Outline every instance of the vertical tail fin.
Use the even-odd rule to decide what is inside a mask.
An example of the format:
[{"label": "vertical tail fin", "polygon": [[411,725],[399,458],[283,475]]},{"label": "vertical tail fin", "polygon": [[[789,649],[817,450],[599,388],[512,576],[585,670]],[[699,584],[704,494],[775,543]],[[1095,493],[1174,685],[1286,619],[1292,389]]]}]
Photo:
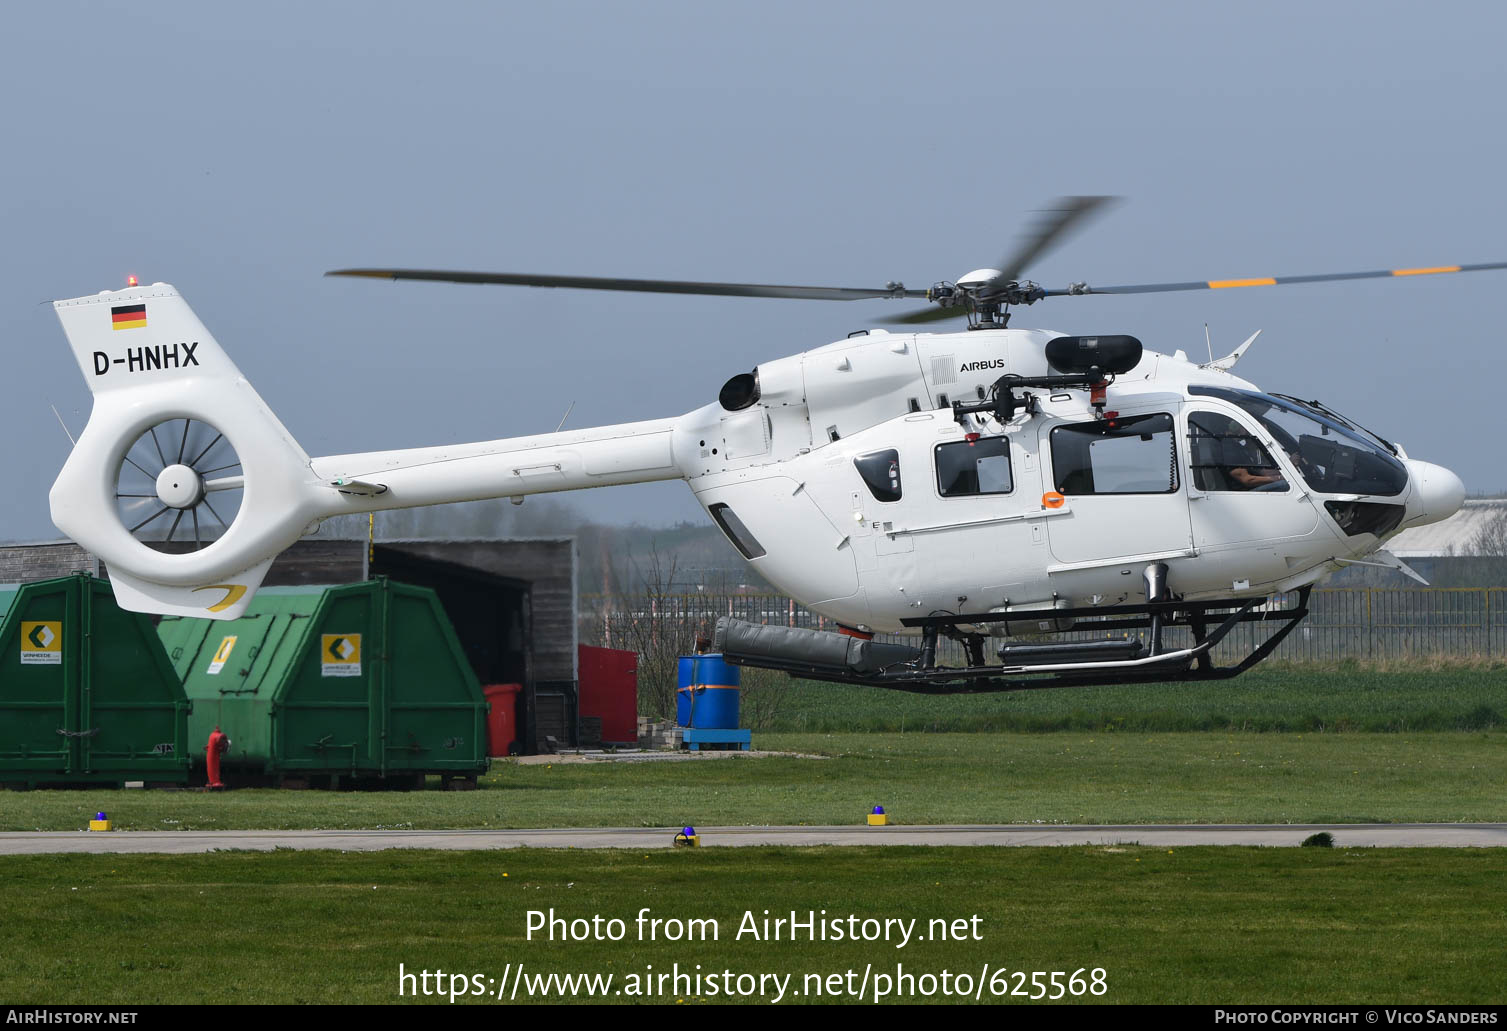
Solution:
[{"label": "vertical tail fin", "polygon": [[311,504],[309,459],[175,290],[164,283],[54,302],[75,358],[95,399],[90,419],[52,489],[49,501],[56,526],[106,562],[121,606],[134,610],[233,618],[245,608],[276,553],[296,539],[317,514]]}]

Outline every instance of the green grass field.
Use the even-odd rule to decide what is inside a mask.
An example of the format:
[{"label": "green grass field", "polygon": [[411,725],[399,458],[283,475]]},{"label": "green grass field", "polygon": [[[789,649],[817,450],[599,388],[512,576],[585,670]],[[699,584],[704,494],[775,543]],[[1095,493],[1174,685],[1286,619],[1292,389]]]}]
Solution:
[{"label": "green grass field", "polygon": [[1407,671],[1283,669],[1277,666],[1226,683],[1053,690],[996,695],[933,697],[811,683],[788,683],[775,730],[754,733],[758,748],[825,755],[827,760],[781,758],[670,763],[522,765],[499,761],[478,792],[409,794],[240,790],[227,793],[79,791],[0,794],[0,830],[76,830],[101,808],[123,829],[431,828],[855,822],[876,803],[906,823],[1370,822],[1507,821],[1507,727],[1507,670],[1488,668]]},{"label": "green grass field", "polygon": [[[0,997],[9,1002],[398,1002],[398,968],[465,974],[467,990],[525,964],[528,974],[612,974],[620,991],[627,975],[695,970],[788,976],[786,1001],[830,1001],[807,976],[882,973],[1028,972],[1003,983],[1030,993],[1029,971],[1105,970],[1106,1003],[1501,1002],[1507,987],[1499,959],[1507,945],[1506,850],[1127,848],[979,849],[923,848],[427,852],[0,857]],[[819,756],[677,762],[497,764],[477,792],[51,791],[0,794],[0,830],[78,830],[101,808],[123,829],[400,828],[858,823],[876,802],[902,823],[1420,822],[1507,821],[1507,673],[1484,669],[1412,673],[1268,670],[1229,683],[931,698],[821,685],[791,685],[774,731],[755,731],[756,747]],[[980,917],[981,941],[878,943],[733,940],[744,910],[919,919]],[[526,911],[553,908],[563,916],[629,920],[629,941],[563,943],[524,939]],[[631,918],[644,906],[660,917],[715,919],[723,934],[716,943],[635,942]],[[724,996],[656,984],[652,1001],[722,1001]],[[548,1002],[570,997],[557,984],[539,989]]]},{"label": "green grass field", "polygon": [[[1507,865],[1505,850],[1152,849],[1148,848],[958,849],[916,848],[563,851],[216,854],[189,856],[37,856],[0,859],[0,909],[8,917],[0,955],[0,997],[11,1003],[391,1003],[398,998],[398,968],[503,978],[511,962],[528,974],[612,974],[620,991],[627,975],[673,970],[790,975],[785,1002],[819,1002],[806,975],[893,973],[898,962],[914,975],[991,971],[1105,971],[1103,1003],[1500,1002],[1506,992],[1507,912],[1500,893]],[[979,918],[979,941],[833,942],[734,940],[745,910],[915,919],[924,934],[933,919]],[[552,908],[565,918],[618,917],[628,924],[623,942],[526,941],[526,912]],[[717,942],[638,942],[632,919],[645,906],[657,917],[714,919],[720,932]],[[669,985],[652,1002],[724,1001]],[[446,1006],[446,996],[418,1000]]]},{"label": "green grass field", "polygon": [[0,794],[0,830],[69,830],[83,828],[95,810],[105,809],[121,830],[371,828],[841,824],[860,822],[873,804],[882,804],[902,823],[1450,822],[1507,820],[1507,732],[1336,734],[1177,733],[933,734],[756,734],[758,747],[833,757],[533,765],[499,762],[476,792],[365,793],[248,789],[216,794],[152,791],[43,791]]},{"label": "green grass field", "polygon": [[790,683],[767,729],[818,732],[872,731],[1043,732],[1067,730],[1324,732],[1341,731],[1381,732],[1483,730],[1507,724],[1507,668],[1481,667],[1444,670],[1394,670],[1266,666],[1224,682],[1055,689],[983,695],[936,696],[809,682]]}]

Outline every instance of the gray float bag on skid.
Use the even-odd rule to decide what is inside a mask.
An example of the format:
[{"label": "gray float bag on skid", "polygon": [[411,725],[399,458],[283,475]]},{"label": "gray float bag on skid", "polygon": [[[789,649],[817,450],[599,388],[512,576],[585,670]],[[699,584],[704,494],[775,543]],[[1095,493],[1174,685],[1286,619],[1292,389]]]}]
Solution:
[{"label": "gray float bag on skid", "polygon": [[921,650],[907,646],[877,642],[832,632],[774,625],[755,624],[722,616],[717,622],[712,646],[730,662],[768,668],[784,669],[804,667],[816,670],[842,671],[862,675],[872,675],[898,665],[913,662],[920,658]]}]

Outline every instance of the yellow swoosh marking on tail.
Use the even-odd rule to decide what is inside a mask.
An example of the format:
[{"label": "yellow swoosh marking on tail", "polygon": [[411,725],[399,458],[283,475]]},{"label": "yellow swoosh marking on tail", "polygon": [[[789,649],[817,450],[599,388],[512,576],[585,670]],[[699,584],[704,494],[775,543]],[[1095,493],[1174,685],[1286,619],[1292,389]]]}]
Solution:
[{"label": "yellow swoosh marking on tail", "polygon": [[224,598],[219,602],[207,607],[208,612],[219,612],[224,611],[236,604],[244,595],[247,590],[247,586],[236,584],[216,584],[194,589],[195,594],[199,591],[219,589],[227,592]]}]

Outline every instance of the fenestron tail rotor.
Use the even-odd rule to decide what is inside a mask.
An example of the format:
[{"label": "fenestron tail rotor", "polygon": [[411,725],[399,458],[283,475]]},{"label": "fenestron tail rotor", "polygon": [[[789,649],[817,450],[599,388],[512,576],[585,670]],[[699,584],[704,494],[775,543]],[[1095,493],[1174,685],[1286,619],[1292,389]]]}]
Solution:
[{"label": "fenestron tail rotor", "polygon": [[125,529],[139,540],[189,544],[197,551],[229,530],[239,511],[244,495],[245,479],[239,457],[224,434],[208,421],[176,417],[147,428],[126,451],[117,475],[115,496],[118,515]]}]

